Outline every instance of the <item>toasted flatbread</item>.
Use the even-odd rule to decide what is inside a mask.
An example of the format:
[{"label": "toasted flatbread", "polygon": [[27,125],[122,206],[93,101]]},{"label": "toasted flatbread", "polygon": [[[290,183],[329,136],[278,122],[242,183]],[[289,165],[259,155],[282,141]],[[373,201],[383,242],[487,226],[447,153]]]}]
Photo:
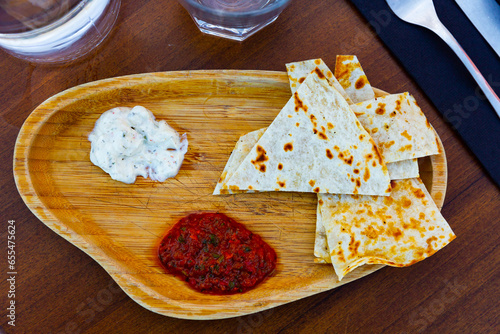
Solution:
[{"label": "toasted flatbread", "polygon": [[307,61],[295,62],[286,64],[287,72],[289,80],[291,90],[292,94],[298,89],[300,85],[306,78],[310,73],[314,71],[318,71],[327,78],[332,85],[346,100],[349,104],[353,103],[343,88],[335,77],[332,72],[324,62],[322,59],[312,59]]},{"label": "toasted flatbread", "polygon": [[[331,259],[329,253],[326,234],[321,215],[321,206],[318,202],[317,212],[315,242],[314,253],[315,257],[315,262],[320,263],[331,263]],[[391,180],[399,180],[419,177],[418,159],[411,159],[387,164],[387,166]]]},{"label": "toasted flatbread", "polygon": [[371,135],[376,143],[386,163],[416,158],[440,153],[438,142],[438,137],[414,98],[407,92],[404,93],[388,95],[359,103],[351,106],[352,109],[363,126]]},{"label": "toasted flatbread", "polygon": [[390,181],[386,166],[379,154],[374,142],[361,125],[345,100],[336,89],[334,89],[323,75],[313,72],[308,76],[252,149],[226,184],[230,188],[240,190],[273,191],[287,191],[352,194],[386,195],[390,194]]},{"label": "toasted flatbread", "polygon": [[[341,85],[339,83],[332,74],[330,70],[322,59],[312,59],[310,60],[286,64],[289,81],[292,93],[294,93],[309,74],[314,71],[320,71],[332,84],[341,94],[350,105],[352,102]],[[414,178],[419,176],[417,159],[408,159],[408,160],[386,163],[391,180],[410,178]],[[341,61],[351,57],[349,56],[340,56],[336,58]],[[360,73],[364,74],[364,73],[359,65]],[[374,141],[377,143],[377,137],[373,137]],[[357,58],[352,61],[357,62]]]},{"label": "toasted flatbread", "polygon": [[[226,182],[234,173],[251,149],[265,132],[266,128],[264,128],[249,133],[240,137],[235,146],[230,156],[214,190],[213,195],[240,193],[240,191],[229,189]],[[419,172],[417,159],[411,159],[387,164],[390,179],[393,180],[419,177]],[[326,243],[326,235],[323,241],[321,244]]]},{"label": "toasted flatbread", "polygon": [[323,194],[318,194],[318,200],[316,216],[316,225],[315,238],[314,253],[315,259],[313,260],[317,263],[331,263],[331,259],[328,245],[325,226],[324,226],[321,213],[321,209],[323,205],[324,201],[319,199],[323,198]]},{"label": "toasted flatbread", "polygon": [[354,103],[357,103],[375,98],[375,94],[371,85],[356,56],[348,55],[338,55],[336,59],[336,63],[334,75],[347,94]]},{"label": "toasted flatbread", "polygon": [[445,246],[454,239],[455,235],[435,204],[420,178],[392,181],[392,191],[390,197],[372,196],[358,196],[322,194],[318,195],[322,220],[325,227],[331,261],[339,280],[356,268],[364,264],[384,264],[397,267],[409,266],[430,256]]},{"label": "toasted flatbread", "polygon": [[265,128],[248,133],[240,137],[235,146],[218,181],[213,193],[213,195],[224,194],[231,194],[237,192],[229,188],[226,181],[232,176],[234,172],[248,154],[253,147],[260,138],[265,131],[267,129]]},{"label": "toasted flatbread", "polygon": [[413,178],[419,177],[419,172],[418,161],[416,158],[414,159],[403,160],[386,164],[388,169],[391,180],[395,180]]}]

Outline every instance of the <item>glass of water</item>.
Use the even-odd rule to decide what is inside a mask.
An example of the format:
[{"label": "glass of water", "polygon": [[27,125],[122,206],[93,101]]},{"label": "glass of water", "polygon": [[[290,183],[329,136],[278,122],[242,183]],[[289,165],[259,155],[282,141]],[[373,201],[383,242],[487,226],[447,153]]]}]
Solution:
[{"label": "glass of water", "polygon": [[55,64],[70,62],[82,57],[101,43],[109,33],[117,18],[120,6],[120,0],[0,0],[0,47],[14,56],[28,61],[40,63]]},{"label": "glass of water", "polygon": [[261,29],[275,21],[291,0],[178,0],[181,5],[187,10],[200,30],[204,33],[234,40],[242,41]]}]

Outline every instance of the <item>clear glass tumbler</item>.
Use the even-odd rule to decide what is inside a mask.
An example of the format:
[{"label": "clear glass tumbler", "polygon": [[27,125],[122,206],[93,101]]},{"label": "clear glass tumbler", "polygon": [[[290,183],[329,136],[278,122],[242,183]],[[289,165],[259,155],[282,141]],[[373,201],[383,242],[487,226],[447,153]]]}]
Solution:
[{"label": "clear glass tumbler", "polygon": [[275,21],[291,0],[177,0],[189,13],[200,30],[204,33],[234,40],[242,41],[263,28]]},{"label": "clear glass tumbler", "polygon": [[100,44],[110,32],[117,18],[120,6],[120,0],[0,0],[0,46],[7,52],[18,58],[37,63],[56,64],[71,62],[85,55]]}]

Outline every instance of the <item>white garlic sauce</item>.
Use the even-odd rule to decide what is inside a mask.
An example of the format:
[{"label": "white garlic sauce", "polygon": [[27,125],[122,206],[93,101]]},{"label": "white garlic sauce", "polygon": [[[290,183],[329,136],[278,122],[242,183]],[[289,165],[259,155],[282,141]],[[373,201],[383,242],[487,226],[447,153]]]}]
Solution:
[{"label": "white garlic sauce", "polygon": [[163,120],[157,122],[151,111],[141,106],[136,106],[132,108],[120,107],[105,111],[96,122],[93,130],[88,138],[91,143],[90,161],[110,175],[112,179],[126,183],[134,183],[137,176],[149,177],[153,180],[161,182],[176,175],[181,167],[188,145],[187,134],[181,136]]}]

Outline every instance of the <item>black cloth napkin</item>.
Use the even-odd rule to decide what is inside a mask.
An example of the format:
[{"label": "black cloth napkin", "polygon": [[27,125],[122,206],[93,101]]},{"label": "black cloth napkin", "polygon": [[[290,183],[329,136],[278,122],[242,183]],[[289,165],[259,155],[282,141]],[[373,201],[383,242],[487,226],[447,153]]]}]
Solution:
[{"label": "black cloth napkin", "polygon": [[[374,30],[437,108],[444,118],[458,133],[496,183],[500,186],[500,119],[483,95],[472,77],[453,51],[436,35],[428,29],[407,23],[399,19],[390,9],[385,0],[352,0],[352,2],[372,26]],[[453,0],[434,0],[437,13],[442,22],[454,36],[496,92],[500,97],[500,59]]]}]

